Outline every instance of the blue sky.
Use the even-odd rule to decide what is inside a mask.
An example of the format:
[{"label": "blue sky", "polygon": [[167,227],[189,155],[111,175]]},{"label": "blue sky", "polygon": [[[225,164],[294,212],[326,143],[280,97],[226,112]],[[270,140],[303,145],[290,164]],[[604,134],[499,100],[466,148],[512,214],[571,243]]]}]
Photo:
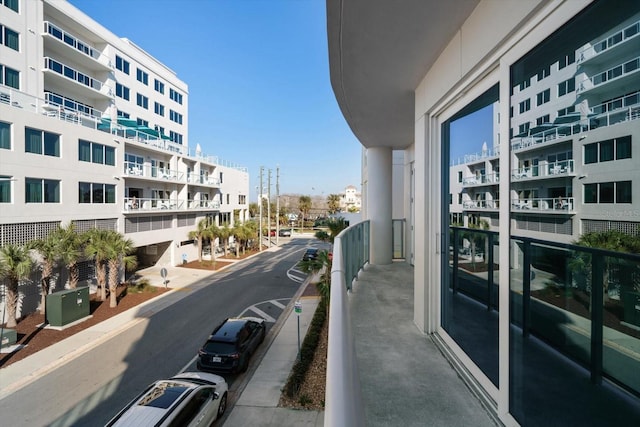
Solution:
[{"label": "blue sky", "polygon": [[118,36],[128,38],[172,69],[189,87],[189,146],[194,147],[199,142],[204,153],[247,167],[250,175],[250,201],[256,201],[260,166],[272,170],[272,194],[275,194],[276,167],[280,166],[280,193],[298,193],[306,195],[325,195],[343,192],[347,184],[360,188],[361,146],[342,117],[330,85],[326,31],[325,2],[320,0],[104,0],[69,0],[73,5]]},{"label": "blue sky", "polygon": [[459,158],[463,158],[465,154],[481,153],[484,141],[490,150],[493,146],[493,105],[491,104],[478,110],[451,123],[450,132],[450,159],[454,161]]}]

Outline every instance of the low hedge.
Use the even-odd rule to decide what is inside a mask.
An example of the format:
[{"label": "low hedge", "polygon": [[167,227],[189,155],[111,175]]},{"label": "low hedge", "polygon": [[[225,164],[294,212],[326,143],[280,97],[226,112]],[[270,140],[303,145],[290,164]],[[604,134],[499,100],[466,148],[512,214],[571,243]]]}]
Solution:
[{"label": "low hedge", "polygon": [[285,392],[288,398],[292,398],[297,395],[304,380],[306,374],[313,359],[319,342],[321,331],[327,316],[327,312],[325,298],[320,300],[309,328],[301,346],[300,352],[300,356],[294,365],[291,373],[285,385]]}]

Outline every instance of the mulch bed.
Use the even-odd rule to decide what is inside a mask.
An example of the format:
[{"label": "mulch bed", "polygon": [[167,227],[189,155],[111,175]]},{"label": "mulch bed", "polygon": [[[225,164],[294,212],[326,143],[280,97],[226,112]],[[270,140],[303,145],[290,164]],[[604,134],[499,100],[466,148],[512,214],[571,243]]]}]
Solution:
[{"label": "mulch bed", "polygon": [[149,291],[140,292],[128,291],[127,286],[119,286],[118,291],[118,305],[114,308],[109,308],[109,300],[103,302],[98,300],[98,296],[94,293],[90,297],[90,313],[92,317],[78,324],[60,331],[51,329],[45,329],[40,327],[44,322],[44,316],[38,312],[29,314],[20,319],[16,327],[17,337],[17,343],[26,346],[15,352],[7,354],[0,354],[0,368],[8,366],[49,346],[92,326],[138,305],[169,290],[155,286]]}]

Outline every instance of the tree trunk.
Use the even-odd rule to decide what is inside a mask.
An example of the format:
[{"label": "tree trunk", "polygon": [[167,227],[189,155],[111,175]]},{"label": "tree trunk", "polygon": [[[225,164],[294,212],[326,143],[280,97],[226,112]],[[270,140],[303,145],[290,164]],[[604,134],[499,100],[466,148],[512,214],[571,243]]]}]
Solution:
[{"label": "tree trunk", "polygon": [[101,262],[100,265],[96,265],[96,274],[98,285],[100,288],[100,301],[106,301],[107,292],[106,288],[107,288],[106,266],[105,266],[104,262]]},{"label": "tree trunk", "polygon": [[197,240],[198,244],[198,259],[199,263],[202,263],[202,238],[200,235]]},{"label": "tree trunk", "polygon": [[44,274],[41,280],[41,292],[40,313],[45,316],[46,300],[46,296],[48,295],[50,287],[50,276],[44,276]]},{"label": "tree trunk", "polygon": [[77,263],[73,263],[68,266],[69,276],[69,287],[72,289],[76,289],[79,279],[79,274],[78,267]]},{"label": "tree trunk", "polygon": [[110,299],[110,303],[109,307],[113,308],[117,307],[117,297],[118,275],[118,261],[109,261],[109,281]]},{"label": "tree trunk", "polygon": [[7,307],[7,317],[6,328],[15,328],[17,325],[16,317],[18,294],[18,281],[10,280],[7,289],[6,301],[5,303]]}]

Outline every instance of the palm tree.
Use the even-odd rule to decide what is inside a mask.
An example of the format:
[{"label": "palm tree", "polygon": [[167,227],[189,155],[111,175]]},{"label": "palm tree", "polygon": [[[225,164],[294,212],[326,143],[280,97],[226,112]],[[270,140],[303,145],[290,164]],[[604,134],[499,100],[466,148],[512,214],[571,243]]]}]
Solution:
[{"label": "palm tree", "polygon": [[218,227],[218,233],[217,237],[220,238],[221,244],[223,245],[224,253],[225,258],[227,255],[227,250],[229,237],[232,235],[232,229],[227,225],[229,224],[225,224],[221,227]]},{"label": "palm tree", "polygon": [[329,214],[333,214],[339,212],[340,212],[340,202],[341,196],[337,194],[331,194],[327,196],[328,212]]},{"label": "palm tree", "polygon": [[86,255],[94,260],[95,266],[97,284],[100,289],[100,300],[105,302],[107,293],[107,273],[106,268],[108,253],[108,245],[109,231],[93,228],[87,232],[87,236],[85,250]]},{"label": "palm tree", "polygon": [[202,253],[203,239],[210,239],[212,235],[211,230],[209,226],[208,220],[205,218],[198,222],[196,230],[190,231],[188,235],[190,239],[196,239],[198,246],[198,261],[202,263]]},{"label": "palm tree", "polygon": [[132,269],[137,265],[137,261],[135,255],[130,255],[134,252],[135,248],[131,239],[127,239],[119,233],[114,231],[109,231],[106,240],[108,269],[109,267],[108,278],[110,297],[110,308],[117,308],[117,287],[119,283],[119,277],[120,267],[124,265],[125,269]]},{"label": "palm tree", "polygon": [[53,270],[60,258],[60,239],[57,230],[48,235],[46,238],[40,239],[32,242],[32,246],[41,257],[41,292],[40,313],[44,315],[46,306],[46,297],[49,293],[51,288],[51,277],[53,273]]},{"label": "palm tree", "polygon": [[312,205],[312,202],[310,196],[300,196],[299,198],[299,202],[298,207],[302,215],[302,229],[304,229],[304,222],[307,217]]},{"label": "palm tree", "polygon": [[18,297],[18,289],[20,281],[27,279],[31,272],[33,265],[33,261],[29,253],[29,248],[25,246],[18,246],[10,244],[0,248],[0,277],[6,279],[8,283],[5,303],[7,308],[8,316],[6,325],[9,329],[17,326],[16,316]]},{"label": "palm tree", "polygon": [[79,270],[78,265],[83,253],[83,236],[77,233],[72,222],[66,228],[62,227],[56,233],[60,239],[60,257],[68,271],[69,275],[69,288],[74,289],[76,288],[79,280]]},{"label": "palm tree", "polygon": [[239,257],[240,253],[240,246],[244,255],[245,251],[246,243],[248,241],[250,232],[249,227],[245,224],[237,224],[232,228],[232,233],[235,237],[236,241],[236,257]]}]

